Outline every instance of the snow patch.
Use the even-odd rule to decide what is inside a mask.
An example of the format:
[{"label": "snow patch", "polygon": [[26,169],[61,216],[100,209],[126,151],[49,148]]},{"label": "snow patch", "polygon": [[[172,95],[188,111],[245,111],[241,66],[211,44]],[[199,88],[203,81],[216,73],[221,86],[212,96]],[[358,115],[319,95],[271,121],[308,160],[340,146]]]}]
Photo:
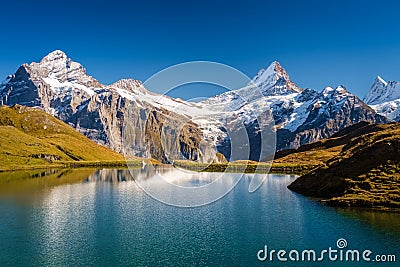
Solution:
[{"label": "snow patch", "polygon": [[69,91],[72,89],[77,89],[81,90],[85,92],[90,96],[94,96],[95,92],[94,90],[83,85],[66,81],[65,82],[61,82],[57,79],[53,77],[49,77],[47,78],[43,78],[43,79],[46,83],[50,85],[50,87],[54,93],[59,94],[63,92]]}]

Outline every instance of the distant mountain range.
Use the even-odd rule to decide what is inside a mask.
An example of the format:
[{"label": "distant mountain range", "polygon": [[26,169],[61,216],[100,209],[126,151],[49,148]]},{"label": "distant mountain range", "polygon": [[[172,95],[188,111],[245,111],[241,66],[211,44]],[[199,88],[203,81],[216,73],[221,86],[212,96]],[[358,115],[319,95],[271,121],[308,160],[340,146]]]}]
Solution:
[{"label": "distant mountain range", "polygon": [[[23,64],[0,85],[0,102],[5,105],[19,104],[32,107],[36,106],[67,123],[99,144],[105,145],[118,152],[126,151],[128,144],[130,153],[142,157],[152,157],[168,163],[175,159],[186,159],[204,161],[217,160],[216,151],[220,152],[229,160],[249,159],[258,160],[265,158],[268,148],[262,142],[262,132],[270,126],[273,118],[276,141],[266,144],[280,150],[293,148],[328,137],[347,126],[363,121],[374,123],[387,123],[393,120],[399,121],[400,86],[395,82],[387,83],[378,77],[364,101],[351,93],[343,86],[327,87],[321,92],[311,89],[300,89],[289,77],[286,71],[278,62],[274,62],[267,68],[261,70],[252,80],[264,97],[254,97],[254,87],[249,86],[213,97],[198,103],[189,102],[154,93],[147,90],[139,80],[125,79],[110,85],[103,85],[94,78],[86,74],[85,68],[79,63],[73,61],[62,51],[56,50],[43,58],[39,63]],[[250,153],[241,156],[231,154],[231,133],[238,124],[244,125],[249,139]],[[129,136],[129,144],[124,143]],[[127,132],[127,124],[131,130]]]}]

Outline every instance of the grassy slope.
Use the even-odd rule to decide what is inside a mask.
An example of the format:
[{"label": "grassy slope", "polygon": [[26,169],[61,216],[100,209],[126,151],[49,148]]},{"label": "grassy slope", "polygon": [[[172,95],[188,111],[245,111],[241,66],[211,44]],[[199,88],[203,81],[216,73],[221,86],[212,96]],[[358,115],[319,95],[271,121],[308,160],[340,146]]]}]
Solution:
[{"label": "grassy slope", "polygon": [[[342,146],[342,150],[335,156],[323,163],[317,168],[310,172],[300,177],[288,187],[295,191],[306,195],[325,198],[324,202],[332,205],[341,206],[354,206],[384,208],[400,208],[400,123],[395,124],[377,125],[365,125],[359,128],[347,129],[343,132],[338,134],[333,138],[338,145]],[[321,148],[321,153],[325,151],[319,146],[315,146],[313,149]],[[323,142],[332,142],[331,138]]]},{"label": "grassy slope", "polygon": [[24,107],[19,105],[12,107],[0,106],[0,170],[7,170],[45,166],[49,166],[66,162],[89,162],[93,161],[112,162],[120,162],[124,161],[124,157],[120,154],[97,144],[87,138],[69,126],[53,117],[38,109]]},{"label": "grassy slope", "polygon": [[360,122],[360,123],[347,127],[329,138],[325,139],[309,144],[304,145],[297,149],[290,149],[277,152],[275,156],[274,164],[281,164],[307,165],[316,167],[325,164],[325,162],[341,153],[343,147],[353,139],[362,135],[372,133],[386,129],[391,126],[383,124],[379,125],[370,124],[366,122]]}]

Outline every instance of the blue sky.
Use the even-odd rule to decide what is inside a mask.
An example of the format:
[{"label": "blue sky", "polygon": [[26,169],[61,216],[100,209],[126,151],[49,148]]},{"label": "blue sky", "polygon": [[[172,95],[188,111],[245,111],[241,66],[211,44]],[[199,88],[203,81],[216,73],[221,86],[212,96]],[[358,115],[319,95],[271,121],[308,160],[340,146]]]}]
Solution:
[{"label": "blue sky", "polygon": [[[253,77],[261,67],[266,67],[274,60],[279,61],[298,85],[320,90],[328,85],[335,86],[343,84],[352,92],[363,97],[378,74],[387,80],[400,80],[398,65],[400,61],[400,4],[395,1],[323,1],[319,0],[231,1],[102,1],[24,1],[2,2],[0,56],[0,78],[12,73],[23,63],[40,60],[46,54],[56,49],[61,49],[73,59],[84,64],[88,72],[105,84],[111,83],[121,78],[133,77],[144,81],[155,73],[171,65],[194,60],[209,60],[227,64],[240,70]],[[209,95],[214,93],[202,86],[200,91],[188,86],[176,94],[186,98]]]}]

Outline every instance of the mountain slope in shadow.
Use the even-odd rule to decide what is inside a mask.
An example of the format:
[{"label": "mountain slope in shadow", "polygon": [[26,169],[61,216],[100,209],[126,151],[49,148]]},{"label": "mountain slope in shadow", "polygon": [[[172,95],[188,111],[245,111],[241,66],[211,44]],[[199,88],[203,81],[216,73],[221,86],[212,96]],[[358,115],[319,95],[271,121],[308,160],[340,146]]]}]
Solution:
[{"label": "mountain slope in shadow", "polygon": [[323,202],[337,206],[351,206],[385,208],[400,208],[400,123],[377,125],[361,123],[344,129],[331,138],[300,148],[296,151],[288,152],[282,158],[313,150],[321,153],[327,149],[335,147],[342,149],[336,155],[322,163],[318,167],[306,174],[301,176],[288,186],[289,189],[308,196],[324,198]]}]

